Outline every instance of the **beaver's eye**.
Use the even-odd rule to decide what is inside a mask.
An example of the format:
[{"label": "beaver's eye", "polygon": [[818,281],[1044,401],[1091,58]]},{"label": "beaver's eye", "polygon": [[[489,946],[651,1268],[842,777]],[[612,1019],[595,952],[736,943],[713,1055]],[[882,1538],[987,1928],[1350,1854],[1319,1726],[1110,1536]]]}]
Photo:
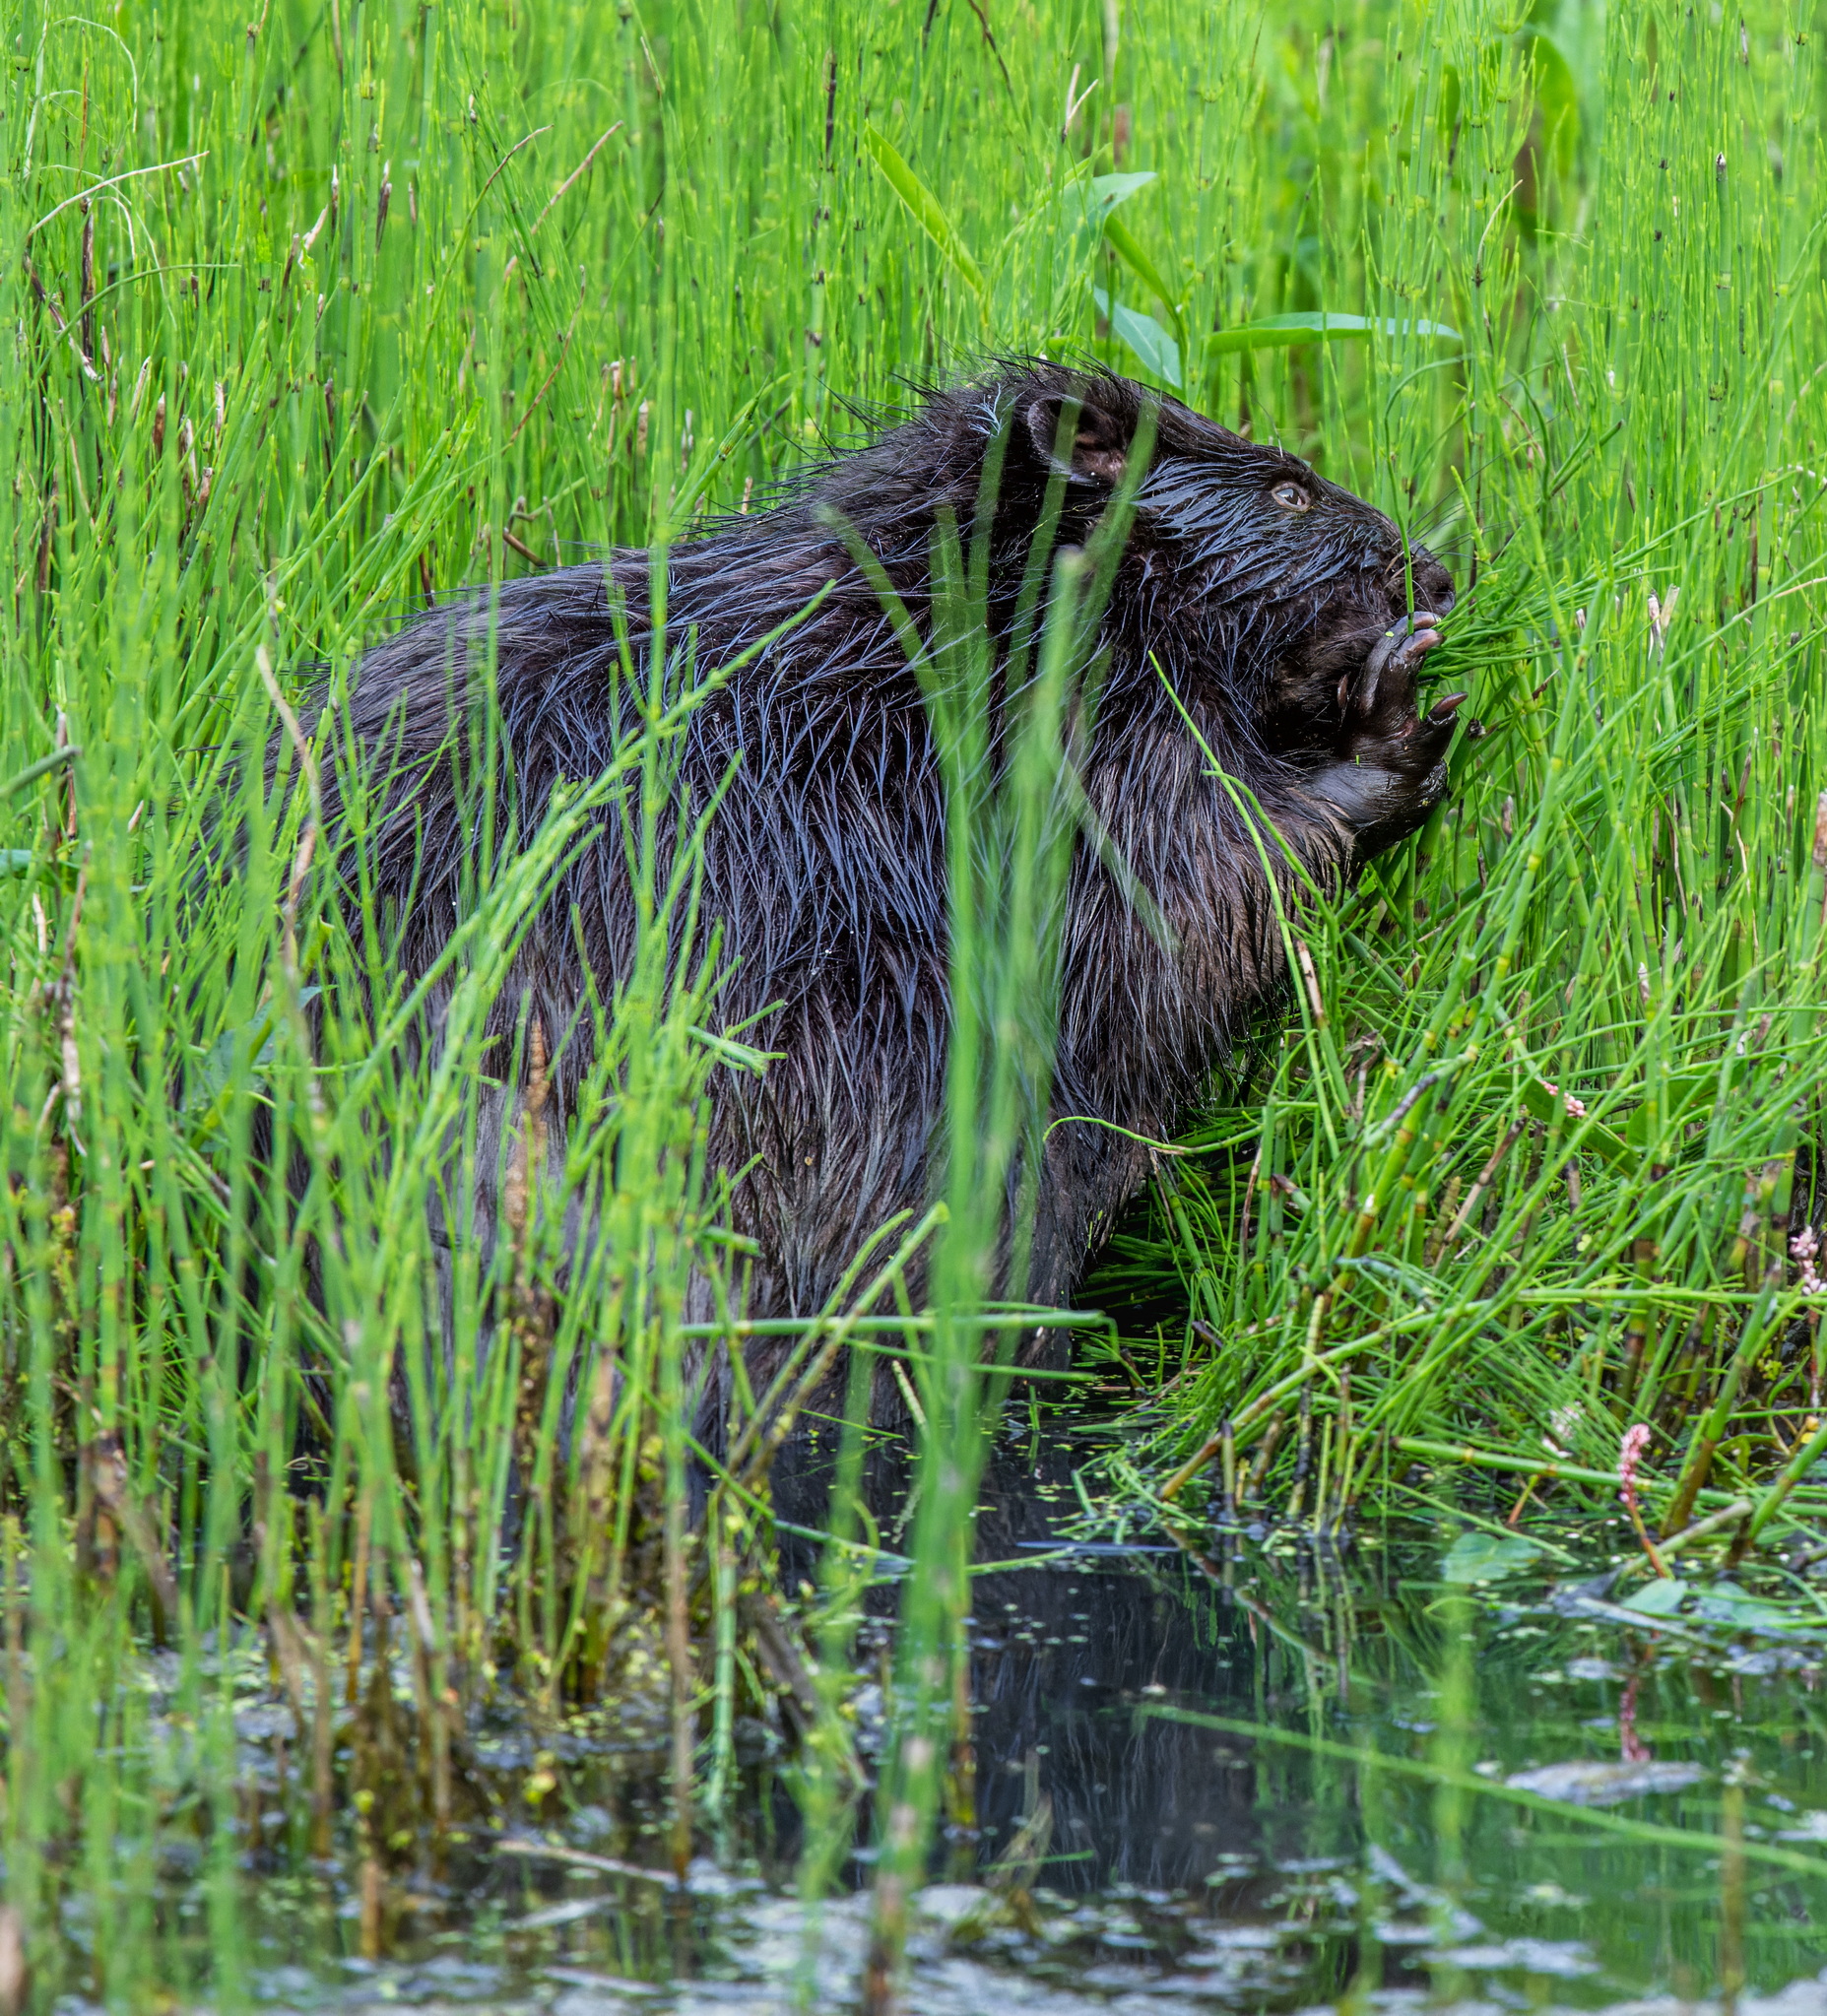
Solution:
[{"label": "beaver's eye", "polygon": [[1281,507],[1290,511],[1303,512],[1311,507],[1311,498],[1305,490],[1295,484],[1287,483],[1277,487],[1272,493],[1273,500]]}]

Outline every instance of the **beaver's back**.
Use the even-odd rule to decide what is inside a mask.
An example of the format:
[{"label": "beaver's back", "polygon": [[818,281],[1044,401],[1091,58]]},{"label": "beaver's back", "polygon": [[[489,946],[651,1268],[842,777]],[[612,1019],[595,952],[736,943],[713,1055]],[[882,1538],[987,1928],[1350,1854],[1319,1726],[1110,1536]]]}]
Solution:
[{"label": "beaver's back", "polygon": [[[685,813],[717,803],[703,837],[698,914],[723,934],[723,1018],[778,1058],[761,1080],[719,1071],[710,1095],[711,1161],[734,1176],[736,1227],[757,1241],[750,1314],[804,1315],[823,1307],[861,1242],[894,1212],[927,1202],[943,1110],[948,1003],[944,790],[922,695],[889,617],[847,542],[864,540],[923,630],[931,529],[946,505],[970,529],[987,442],[1006,440],[988,588],[992,628],[1007,629],[1037,527],[1057,508],[1056,543],[1082,542],[1106,504],[1146,394],[1126,382],[1037,365],[931,399],[912,421],[801,485],[778,508],[676,548],[666,561],[668,684],[716,671],[727,677],[680,730],[676,798]],[[1374,744],[1350,679],[1400,614],[1399,583],[1446,576],[1379,515],[1295,464],[1161,401],[1158,444],[1104,623],[1105,670],[1080,767],[1095,842],[1077,848],[1062,929],[1055,1114],[1079,1117],[1050,1134],[1028,1292],[1064,1302],[1100,1229],[1146,1166],[1133,1136],[1166,1132],[1280,982],[1281,933],[1254,835],[1207,757],[1247,784],[1308,875],[1334,883],[1353,866],[1353,822],[1365,776],[1391,779],[1378,832],[1417,823],[1439,790],[1417,781],[1412,667],[1385,676]],[[495,829],[527,831],[558,781],[601,775],[635,728],[656,649],[648,554],[623,553],[465,598],[421,618],[364,659],[350,698],[356,763],[387,772],[375,878],[398,904],[397,956],[409,977],[429,970],[454,931],[476,860],[475,767],[462,740],[492,659],[505,764]],[[589,992],[610,999],[633,956],[636,907],[620,820],[609,815],[559,880],[492,1008],[494,1030],[510,1040],[527,1015],[557,1037],[552,1087],[563,1114],[590,1065]],[[1300,901],[1294,874],[1279,872],[1281,907]],[[486,1138],[512,1118],[511,1091]]]}]

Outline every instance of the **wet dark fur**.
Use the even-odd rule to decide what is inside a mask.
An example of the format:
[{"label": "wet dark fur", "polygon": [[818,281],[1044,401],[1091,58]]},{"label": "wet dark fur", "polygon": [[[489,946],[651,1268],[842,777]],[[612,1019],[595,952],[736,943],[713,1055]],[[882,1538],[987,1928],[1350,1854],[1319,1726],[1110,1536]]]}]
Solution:
[{"label": "wet dark fur", "polygon": [[[970,523],[987,441],[1009,421],[992,575],[992,611],[1006,624],[1043,501],[1062,402],[1082,401],[1059,539],[1082,543],[1108,500],[1146,392],[1124,379],[1025,363],[926,399],[910,419],[807,480],[778,507],[675,549],[669,568],[669,635],[695,629],[698,667],[722,665],[833,583],[825,603],[698,711],[685,735],[681,789],[702,806],[736,769],[705,842],[701,906],[735,964],[719,1009],[730,1025],[781,1002],[747,1037],[782,1057],[760,1081],[719,1073],[710,1124],[712,1163],[737,1172],[736,1221],[762,1249],[748,1289],[750,1314],[807,1313],[824,1302],[864,1235],[928,1193],[946,1041],[946,878],[941,788],[920,690],[873,589],[815,511],[832,505],[857,527],[922,621],[929,534],[942,503]],[[1373,648],[1411,606],[1445,613],[1453,590],[1430,555],[1404,552],[1390,520],[1296,461],[1161,401],[1156,447],[1104,623],[1110,667],[1082,773],[1091,804],[1172,930],[1166,947],[1083,847],[1071,874],[1054,1109],[1165,1135],[1285,977],[1283,955],[1255,847],[1162,686],[1157,660],[1221,762],[1250,788],[1314,875],[1337,886],[1366,855],[1415,827],[1442,794],[1449,722],[1416,722],[1411,659],[1385,669],[1380,692],[1354,692]],[[471,594],[422,618],[365,657],[349,704],[361,757],[400,777],[374,865],[380,895],[399,904],[396,958],[411,976],[428,965],[454,926],[474,827],[453,787],[451,672],[489,629],[487,601]],[[630,553],[502,586],[496,616],[499,706],[525,823],[557,780],[598,773],[625,730],[613,701],[618,649],[605,577],[624,600],[637,658],[645,642],[648,555]],[[535,928],[495,1013],[509,1043],[528,1000],[546,1032],[581,1029],[554,1066],[560,1109],[583,1071],[585,965],[608,997],[627,960],[634,926],[622,835],[611,817]],[[1144,1173],[1146,1153],[1104,1128],[1069,1125],[1051,1135],[1028,1292],[1063,1305],[1112,1214]],[[1273,496],[1292,482],[1311,502],[1295,512]],[[332,764],[325,808],[333,821],[341,790]]]}]

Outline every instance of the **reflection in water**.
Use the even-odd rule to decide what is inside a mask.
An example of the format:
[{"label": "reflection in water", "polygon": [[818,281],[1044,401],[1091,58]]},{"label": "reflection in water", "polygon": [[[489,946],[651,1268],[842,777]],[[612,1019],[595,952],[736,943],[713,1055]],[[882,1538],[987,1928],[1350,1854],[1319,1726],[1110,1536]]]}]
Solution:
[{"label": "reflection in water", "polygon": [[[1304,1542],[1215,1537],[1204,1559],[1176,1549],[1084,1550],[1041,1563],[1079,1502],[1071,1480],[1085,1444],[1020,1433],[1000,1440],[981,1495],[979,1561],[1037,1556],[1035,1567],[981,1575],[974,1586],[973,1673],[981,1862],[989,1863],[1044,1802],[1052,1811],[1051,1854],[1040,1880],[1062,1903],[1135,1889],[1157,1901],[1196,1900],[1199,1921],[1248,1937],[1277,1927],[1287,2007],[1360,1987],[1381,1993],[1553,1979],[1557,1996],[1591,2002],[1651,1987],[1701,1995],[1716,1984],[1749,1885],[1748,1978],[1776,1986],[1818,1970],[1827,1885],[1791,1867],[1756,1867],[1628,1831],[1634,1823],[1807,1844],[1827,1841],[1827,1741],[1815,1650],[1663,1632],[1580,1595],[1590,1566],[1557,1587],[1543,1576],[1469,1596],[1437,1579],[1447,1534],[1428,1529],[1363,1534],[1346,1558]],[[1180,1708],[1410,1764],[1417,1775],[1167,1719]],[[1565,1808],[1616,1812],[1618,1830],[1483,1794],[1479,1786],[1547,1789]],[[871,1486],[887,1529],[906,1475],[891,1445],[875,1454]],[[816,1458],[793,1480],[807,1525],[816,1523]],[[1456,1772],[1471,1788],[1429,1781],[1433,1768]],[[1158,1929],[1149,1935],[1162,1962],[1178,1950]]]},{"label": "reflection in water", "polygon": [[[981,1809],[992,1844],[1002,1843],[1042,1795],[1052,1802],[1054,1854],[1046,1879],[1056,1889],[1076,1894],[1123,1883],[1167,1890],[1203,1884],[1223,1855],[1257,1858],[1265,1850],[1265,1820],[1249,1748],[1146,1714],[1151,1706],[1180,1700],[1251,1715],[1263,1704],[1262,1633],[1254,1618],[1172,1550],[1116,1557],[1093,1553],[1019,1573],[983,1575],[976,1583],[973,1668]],[[1002,1448],[987,1479],[979,1528],[980,1556],[998,1560],[1046,1551],[1060,1512],[1079,1509],[1071,1485],[1072,1448],[1042,1445],[1037,1462],[1025,1444]]]},{"label": "reflection in water", "polygon": [[[1734,1637],[1727,1626],[1634,1617],[1538,1571],[1468,1593],[1438,1579],[1448,1531],[1363,1532],[1345,1558],[1283,1538],[1213,1537],[1207,1560],[1173,1548],[1058,1551],[1089,1441],[1006,1433],[986,1477],[978,1523],[978,1561],[1002,1564],[974,1581],[972,1672],[978,1827],[942,1840],[912,1955],[909,2016],[1402,2009],[1610,2006],[1639,1996],[1704,1999],[1742,1973],[1738,2016],[1827,2016],[1820,1923],[1826,1911],[1827,1742],[1815,1643]],[[271,2008],[378,2009],[383,2002],[574,2016],[847,2007],[866,1931],[868,1853],[853,1857],[815,1936],[793,1895],[801,1835],[791,1753],[757,1722],[738,1729],[743,1784],[683,1893],[665,1875],[665,1729],[624,1713],[472,1729],[466,1780],[489,1820],[442,1865],[400,1879],[377,1901],[384,1957],[362,1959],[359,1869],[315,1860],[284,1802],[283,1711],[253,1651],[236,1721],[252,1796],[243,1849],[257,1876],[247,1933],[252,1999]],[[858,1727],[880,1737],[880,1670],[897,1595],[891,1581],[873,1588],[859,1650]],[[820,1525],[826,1453],[806,1445],[777,1475],[779,1512],[790,1525]],[[896,1547],[908,1481],[904,1449],[884,1440],[868,1460],[882,1546]],[[170,1869],[164,1907],[208,1950],[208,1880],[202,1860]],[[785,1588],[816,1571],[812,1543],[787,1536]],[[1018,1848],[1027,1868],[1011,1886],[996,1870]]]}]

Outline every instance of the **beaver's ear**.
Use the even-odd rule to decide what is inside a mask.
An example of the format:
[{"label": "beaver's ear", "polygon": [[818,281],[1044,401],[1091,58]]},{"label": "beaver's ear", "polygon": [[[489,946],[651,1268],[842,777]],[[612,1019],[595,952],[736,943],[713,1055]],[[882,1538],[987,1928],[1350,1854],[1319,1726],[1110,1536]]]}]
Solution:
[{"label": "beaver's ear", "polygon": [[1079,482],[1114,486],[1122,480],[1127,463],[1130,435],[1130,423],[1093,401],[1081,401],[1064,393],[1046,393],[1031,400],[1025,413],[1032,448],[1043,465]]}]

